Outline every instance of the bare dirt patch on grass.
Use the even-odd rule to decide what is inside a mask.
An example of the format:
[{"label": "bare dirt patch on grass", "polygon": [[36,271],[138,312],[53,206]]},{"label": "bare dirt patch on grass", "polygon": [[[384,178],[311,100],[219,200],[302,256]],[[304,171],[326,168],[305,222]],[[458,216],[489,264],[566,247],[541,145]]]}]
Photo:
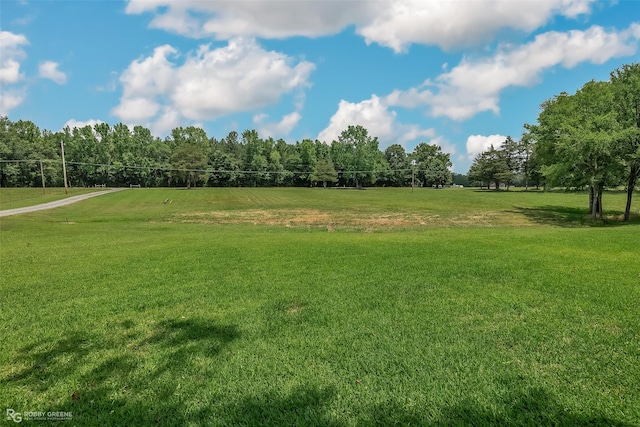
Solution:
[{"label": "bare dirt patch on grass", "polygon": [[276,209],[266,210],[260,209],[196,212],[181,213],[169,218],[169,222],[176,223],[221,224],[248,224],[270,226],[299,227],[312,227],[325,228],[330,232],[339,229],[355,229],[365,231],[420,227],[429,227],[474,226],[489,227],[510,225],[515,226],[529,226],[535,224],[522,216],[503,212],[483,212],[478,214],[449,217],[443,217],[435,213],[391,212],[325,211],[314,209],[296,208],[298,209]]},{"label": "bare dirt patch on grass", "polygon": [[257,210],[230,211],[191,212],[177,215],[171,219],[172,222],[191,223],[245,224],[294,227],[303,226],[335,228],[340,227],[354,227],[367,229],[390,228],[420,226],[424,226],[437,220],[437,215],[420,215],[401,213],[366,213],[341,211],[343,212],[329,212],[312,209],[289,209]]}]

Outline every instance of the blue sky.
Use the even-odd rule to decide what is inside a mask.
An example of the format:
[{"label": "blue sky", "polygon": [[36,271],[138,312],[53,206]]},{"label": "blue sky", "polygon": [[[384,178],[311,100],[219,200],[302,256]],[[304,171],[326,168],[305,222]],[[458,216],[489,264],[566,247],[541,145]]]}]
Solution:
[{"label": "blue sky", "polygon": [[380,142],[381,150],[394,143],[401,143],[409,153],[418,142],[436,143],[451,154],[455,172],[466,173],[475,154],[509,136],[520,138],[524,123],[535,122],[541,102],[562,91],[572,92],[591,79],[604,80],[615,67],[640,60],[640,1],[603,2],[570,0],[452,1],[273,1],[142,0],[116,1],[3,1],[0,5],[0,113],[14,120],[32,120],[42,128],[52,130],[101,122],[148,126],[156,136],[164,137],[176,126],[201,125],[210,137],[223,138],[232,130],[257,129],[262,137],[282,138],[291,143],[308,138],[330,142],[350,124],[365,126]]}]

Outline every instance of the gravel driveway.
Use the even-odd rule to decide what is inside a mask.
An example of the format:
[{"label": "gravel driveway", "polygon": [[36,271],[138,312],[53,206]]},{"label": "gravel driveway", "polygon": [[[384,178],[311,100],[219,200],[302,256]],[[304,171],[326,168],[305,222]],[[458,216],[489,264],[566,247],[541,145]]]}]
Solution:
[{"label": "gravel driveway", "polygon": [[47,203],[36,205],[19,208],[4,210],[0,210],[0,217],[44,210],[51,209],[70,204],[83,200],[101,195],[123,190],[123,188],[116,188],[108,190],[100,191],[71,197]]}]

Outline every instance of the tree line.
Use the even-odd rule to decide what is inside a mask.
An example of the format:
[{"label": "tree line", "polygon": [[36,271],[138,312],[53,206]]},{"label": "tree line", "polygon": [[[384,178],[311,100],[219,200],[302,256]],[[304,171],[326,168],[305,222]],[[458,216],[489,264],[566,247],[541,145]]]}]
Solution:
[{"label": "tree line", "polygon": [[363,126],[348,126],[332,144],[307,139],[291,144],[281,139],[263,138],[254,130],[247,130],[239,134],[234,131],[222,139],[210,138],[203,129],[194,126],[174,128],[165,139],[152,136],[150,130],[142,126],[129,127],[121,123],[112,126],[102,123],[55,132],[40,129],[31,121],[19,120],[15,122],[0,116],[0,185],[4,187],[17,186],[40,186],[43,174],[47,186],[62,186],[61,147],[63,142],[69,184],[73,186],[128,186],[132,184],[148,187],[169,186],[294,186],[331,185],[360,187],[369,185],[402,186],[412,185],[412,181],[421,186],[444,186],[452,181],[450,154],[444,153],[440,147],[422,142],[409,154],[400,144],[393,144],[381,152],[377,137],[370,136]]},{"label": "tree line", "polygon": [[515,141],[509,136],[498,150],[492,146],[475,158],[468,173],[469,180],[483,186],[507,187],[516,182],[522,185],[541,185],[573,189],[589,189],[589,211],[593,219],[603,218],[602,198],[604,189],[624,186],[627,193],[624,221],[629,221],[633,194],[640,172],[640,63],[625,64],[611,72],[609,81],[589,81],[573,94],[563,92],[542,103],[536,124],[525,124],[521,140]]}]

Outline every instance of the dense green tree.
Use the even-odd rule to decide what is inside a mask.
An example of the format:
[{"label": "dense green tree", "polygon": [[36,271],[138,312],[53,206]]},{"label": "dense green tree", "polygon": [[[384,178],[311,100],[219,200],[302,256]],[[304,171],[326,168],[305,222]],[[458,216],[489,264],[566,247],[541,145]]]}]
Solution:
[{"label": "dense green tree", "polygon": [[620,134],[618,138],[617,149],[621,158],[626,174],[627,199],[624,217],[624,221],[629,221],[633,193],[640,173],[640,63],[629,64],[615,70],[611,74],[611,80],[614,97],[613,108],[616,114],[616,119],[620,127]]},{"label": "dense green tree", "polygon": [[280,186],[294,186],[296,175],[294,171],[297,166],[300,162],[300,158],[297,152],[295,145],[286,143],[283,139],[278,139],[273,146],[279,156],[279,162],[281,166],[281,172],[279,173],[278,180]]},{"label": "dense green tree", "polygon": [[192,144],[199,147],[207,156],[211,148],[210,141],[205,132],[202,128],[194,126],[189,126],[185,128],[179,127],[172,129],[170,141],[171,148],[174,149],[183,144]]},{"label": "dense green tree", "polygon": [[512,177],[512,173],[508,166],[506,156],[504,151],[495,148],[492,144],[489,149],[476,156],[472,164],[468,173],[469,180],[473,182],[480,182],[490,188],[492,181],[495,185],[495,189],[499,190],[501,182]]},{"label": "dense green tree", "polygon": [[95,159],[94,160],[96,164],[96,182],[102,184],[114,184],[114,175],[111,166],[114,160],[113,157],[115,152],[114,147],[114,141],[112,129],[107,123],[99,123],[93,126],[94,133],[99,142],[96,145]]},{"label": "dense green tree", "polygon": [[280,153],[277,148],[276,143],[270,138],[268,144],[271,148],[268,158],[268,167],[270,174],[270,185],[279,186],[283,184],[288,177],[288,175],[281,161],[282,157]]},{"label": "dense green tree", "polygon": [[149,130],[140,126],[135,126],[132,131],[128,126],[122,123],[118,123],[113,128],[113,134],[115,149],[116,147],[115,162],[119,168],[114,179],[119,185],[140,184],[148,184],[152,165],[146,156],[146,150],[153,140]]},{"label": "dense green tree", "polygon": [[209,162],[213,170],[209,177],[209,182],[215,186],[236,186],[240,184],[241,180],[241,162],[231,153],[226,152],[221,149],[215,149],[211,154]]},{"label": "dense green tree", "polygon": [[449,153],[443,153],[441,147],[437,145],[420,142],[414,149],[411,155],[411,159],[416,161],[416,166],[419,180],[421,181],[423,186],[430,186],[442,187],[451,182],[451,175],[450,168],[452,165]]},{"label": "dense green tree", "polygon": [[297,148],[299,155],[299,163],[295,168],[297,175],[297,179],[300,184],[308,186],[311,182],[311,175],[317,161],[316,148],[314,142],[309,139],[304,139],[303,141],[297,144]]},{"label": "dense green tree", "polygon": [[318,182],[319,181],[323,182],[323,187],[326,188],[327,186],[327,182],[337,182],[337,173],[334,166],[332,162],[329,158],[325,157],[319,160],[316,164],[312,173],[310,177],[312,181]]},{"label": "dense green tree", "polygon": [[0,155],[2,160],[12,160],[16,162],[7,161],[0,164],[0,181],[3,185],[14,186],[29,186],[40,185],[41,179],[39,163],[44,157],[41,134],[40,129],[31,121],[20,120],[16,122],[12,122],[3,116],[0,126]]},{"label": "dense green tree", "polygon": [[149,165],[149,175],[148,182],[144,185],[155,186],[159,186],[168,185],[168,175],[167,171],[171,168],[171,149],[165,142],[159,139],[155,139],[146,146],[146,155]]},{"label": "dense green tree", "polygon": [[190,188],[193,183],[194,187],[199,181],[206,181],[207,173],[207,157],[202,147],[191,143],[182,143],[174,150],[171,159],[171,177],[177,182],[185,183],[187,188]]},{"label": "dense green tree", "polygon": [[254,186],[261,186],[268,185],[270,176],[268,173],[269,166],[268,157],[271,150],[268,144],[261,138],[256,130],[245,130],[242,134],[242,144],[244,147],[244,170],[248,171],[245,177],[245,183]]},{"label": "dense green tree", "polygon": [[535,185],[537,189],[543,180],[540,163],[536,151],[535,137],[531,133],[532,126],[528,124],[524,125],[525,130],[519,143],[520,163],[520,170],[523,182],[525,186],[525,190],[528,190],[529,185]]},{"label": "dense green tree", "polygon": [[52,132],[48,130],[42,130],[42,136],[41,157],[45,180],[45,185],[48,187],[63,186],[62,173],[60,142],[63,136],[63,132]]},{"label": "dense green tree", "polygon": [[598,216],[602,217],[602,194],[605,186],[617,184],[620,180],[620,159],[616,156],[615,143],[619,128],[612,106],[613,102],[613,92],[609,83],[590,81],[573,95],[562,94],[544,103],[538,119],[539,125],[535,128],[543,164],[542,172],[551,184],[578,187],[588,186],[590,190],[590,200],[589,207],[593,220]]},{"label": "dense green tree", "polygon": [[150,130],[141,126],[134,126],[130,136],[130,142],[131,148],[129,152],[133,162],[134,168],[129,171],[130,183],[138,184],[142,184],[146,186],[152,186],[158,180],[158,175],[157,166],[149,154],[150,147],[156,142],[151,134]]},{"label": "dense green tree", "polygon": [[65,129],[66,134],[64,140],[65,158],[67,165],[67,173],[68,181],[71,186],[90,186],[103,183],[104,170],[101,165],[100,148],[100,143],[98,136],[89,124],[81,128],[75,127],[73,130]]},{"label": "dense green tree", "polygon": [[217,149],[232,156],[237,160],[241,162],[244,160],[245,154],[245,148],[240,142],[238,138],[238,132],[232,131],[224,138],[217,142],[213,142],[211,149],[213,150]]},{"label": "dense green tree", "polygon": [[252,161],[249,166],[250,170],[250,178],[253,182],[253,186],[259,186],[267,185],[269,181],[270,176],[269,172],[269,163],[267,157],[261,154],[257,154],[252,157]]},{"label": "dense green tree", "polygon": [[289,148],[285,150],[279,150],[282,156],[281,161],[283,163],[285,170],[289,172],[286,177],[285,185],[307,185],[301,181],[300,176],[297,172],[300,166],[301,162],[301,158],[296,146],[294,145],[288,145]]},{"label": "dense green tree", "polygon": [[[340,155],[341,167],[345,178],[352,180],[353,184],[359,189],[362,185],[373,184],[376,179],[376,173],[380,171],[381,160],[377,137],[373,137],[369,136],[367,129],[359,125],[355,126],[350,126],[340,134],[337,144],[342,145],[342,149],[337,151]],[[337,158],[333,160],[337,163]]]},{"label": "dense green tree", "polygon": [[442,188],[451,182],[451,176],[450,167],[453,165],[449,159],[449,154],[441,153],[432,160],[424,171],[424,179],[426,184],[434,185],[438,188]]},{"label": "dense green tree", "polygon": [[503,151],[503,155],[507,166],[507,170],[501,174],[500,179],[506,186],[507,190],[522,170],[523,166],[522,159],[521,144],[518,142],[513,140],[511,136],[507,136],[506,140],[502,144],[501,150]]},{"label": "dense green tree", "polygon": [[403,146],[399,144],[393,144],[385,149],[384,155],[390,170],[387,180],[388,183],[393,186],[405,186],[409,180],[410,181],[412,176],[411,169],[411,160],[407,154]]}]

